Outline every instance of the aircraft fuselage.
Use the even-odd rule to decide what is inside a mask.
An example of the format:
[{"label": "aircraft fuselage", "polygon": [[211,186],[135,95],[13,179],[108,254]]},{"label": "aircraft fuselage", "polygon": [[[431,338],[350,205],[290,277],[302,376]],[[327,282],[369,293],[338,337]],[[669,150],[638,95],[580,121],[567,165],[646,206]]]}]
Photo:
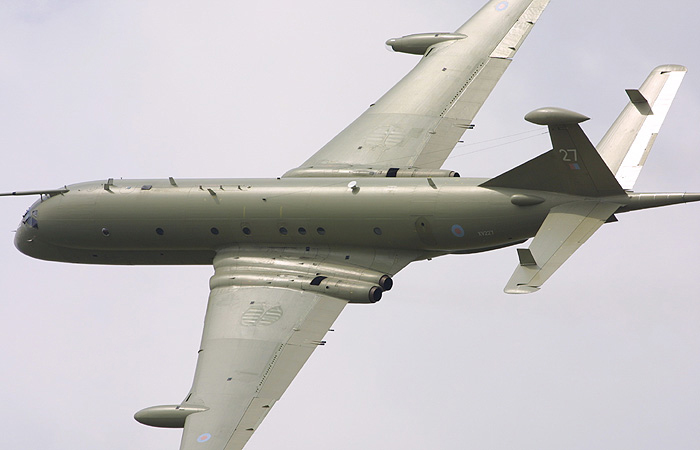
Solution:
[{"label": "aircraft fuselage", "polygon": [[217,249],[233,245],[347,247],[367,247],[414,251],[423,257],[452,253],[476,252],[516,244],[534,235],[551,208],[576,198],[568,195],[536,193],[544,202],[525,206],[514,204],[511,197],[519,192],[506,189],[488,189],[477,186],[485,179],[449,178],[358,178],[353,189],[348,178],[282,178],[278,179],[127,180],[82,183],[68,186],[68,192],[45,199],[30,207],[16,235],[15,243],[20,251],[35,258],[57,261],[98,264],[211,264]]}]

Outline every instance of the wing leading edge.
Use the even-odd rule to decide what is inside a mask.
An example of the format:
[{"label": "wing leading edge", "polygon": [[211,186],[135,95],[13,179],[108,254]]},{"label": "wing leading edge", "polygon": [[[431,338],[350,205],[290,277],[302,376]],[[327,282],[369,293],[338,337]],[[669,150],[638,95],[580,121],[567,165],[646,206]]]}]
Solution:
[{"label": "wing leading edge", "polygon": [[511,60],[550,0],[512,0],[508,2],[492,0],[455,32],[467,38],[440,42],[428,48],[424,56],[415,68],[357,119],[298,168],[288,172],[285,176],[308,176],[331,175],[351,171],[404,168],[439,169],[465,131],[472,126],[472,120],[509,65]]}]

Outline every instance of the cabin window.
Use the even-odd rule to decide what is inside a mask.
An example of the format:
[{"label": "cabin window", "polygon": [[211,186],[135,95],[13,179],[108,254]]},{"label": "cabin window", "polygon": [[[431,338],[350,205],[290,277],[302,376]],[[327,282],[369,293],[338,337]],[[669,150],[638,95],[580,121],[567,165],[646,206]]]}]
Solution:
[{"label": "cabin window", "polygon": [[305,235],[307,231],[306,230],[305,228],[301,227],[298,228],[298,233],[302,235]]},{"label": "cabin window", "polygon": [[159,227],[160,228],[156,228],[156,230],[155,230],[157,234],[161,236],[164,235],[164,231],[163,229]]},{"label": "cabin window", "polygon": [[210,230],[210,232],[214,235],[218,235],[219,233],[219,232],[218,228],[214,227],[213,226]]},{"label": "cabin window", "polygon": [[374,234],[378,235],[382,235],[382,231],[381,228],[377,227],[376,226],[373,230]]},{"label": "cabin window", "polygon": [[244,227],[243,226],[242,231],[245,235],[250,235],[251,233],[251,229],[247,227]]},{"label": "cabin window", "polygon": [[109,230],[106,228],[102,228],[102,230],[101,231],[104,236],[109,236],[110,234]]},{"label": "cabin window", "polygon": [[285,235],[289,234],[288,233],[288,232],[287,228],[284,227],[280,227],[279,230],[280,234]]},{"label": "cabin window", "polygon": [[319,235],[325,235],[326,232],[324,228],[320,227],[318,227],[317,230],[316,230]]}]

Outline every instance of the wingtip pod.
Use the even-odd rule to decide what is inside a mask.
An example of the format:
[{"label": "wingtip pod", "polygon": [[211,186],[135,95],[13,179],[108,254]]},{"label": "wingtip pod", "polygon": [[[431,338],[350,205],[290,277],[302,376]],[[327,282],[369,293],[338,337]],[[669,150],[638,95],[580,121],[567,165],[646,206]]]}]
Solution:
[{"label": "wingtip pod", "polygon": [[184,428],[186,418],[191,414],[205,411],[209,409],[205,407],[182,407],[178,405],[162,405],[143,409],[134,414],[134,419],[140,423],[145,425],[162,428]]},{"label": "wingtip pod", "polygon": [[440,43],[445,42],[463,39],[467,37],[465,34],[438,32],[436,33],[422,33],[409,35],[398,38],[392,38],[386,41],[385,45],[395,52],[405,53],[419,55],[423,55],[432,46]]},{"label": "wingtip pod", "polygon": [[539,125],[544,125],[548,126],[553,125],[562,125],[577,124],[589,120],[590,118],[579,113],[565,109],[556,107],[545,107],[534,110],[525,115],[524,119],[529,122]]}]

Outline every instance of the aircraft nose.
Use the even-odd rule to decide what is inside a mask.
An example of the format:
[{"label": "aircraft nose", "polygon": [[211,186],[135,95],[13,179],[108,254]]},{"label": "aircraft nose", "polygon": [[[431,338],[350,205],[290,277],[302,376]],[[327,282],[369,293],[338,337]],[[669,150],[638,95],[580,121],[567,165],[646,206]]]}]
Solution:
[{"label": "aircraft nose", "polygon": [[15,247],[22,253],[28,256],[33,256],[34,248],[36,244],[35,240],[37,235],[37,229],[30,226],[23,222],[16,231],[14,242]]}]

